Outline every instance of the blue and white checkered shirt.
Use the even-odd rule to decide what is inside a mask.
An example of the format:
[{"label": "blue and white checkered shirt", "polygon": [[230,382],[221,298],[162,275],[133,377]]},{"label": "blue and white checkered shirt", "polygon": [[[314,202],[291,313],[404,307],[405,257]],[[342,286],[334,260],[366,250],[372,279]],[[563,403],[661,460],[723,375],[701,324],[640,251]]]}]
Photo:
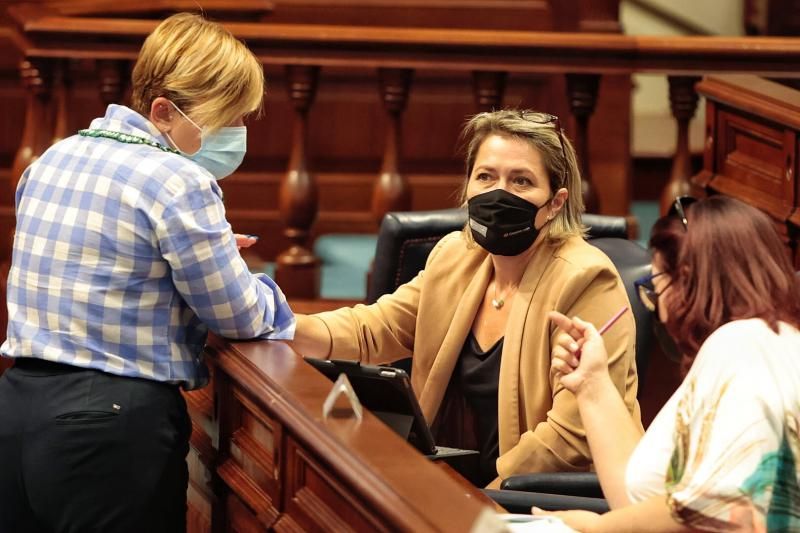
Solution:
[{"label": "blue and white checkered shirt", "polygon": [[[114,139],[73,136],[53,145],[23,173],[16,192],[16,229],[8,287],[8,332],[0,353],[10,357],[32,357],[129,376],[181,384],[188,390],[206,384],[208,372],[200,357],[209,329],[228,338],[292,339],[296,321],[279,287],[264,274],[251,275],[239,253],[222,204],[222,191],[210,173],[185,157],[147,145],[124,143]],[[90,128],[125,133],[169,146],[166,140],[145,117],[123,106],[110,105],[105,117],[94,120]]]}]

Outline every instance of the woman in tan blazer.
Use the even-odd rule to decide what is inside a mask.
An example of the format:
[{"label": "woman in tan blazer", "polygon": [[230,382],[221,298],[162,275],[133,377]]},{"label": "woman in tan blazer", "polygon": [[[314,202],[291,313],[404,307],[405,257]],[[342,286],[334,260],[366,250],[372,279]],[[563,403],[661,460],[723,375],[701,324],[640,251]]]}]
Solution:
[{"label": "woman in tan blazer", "polygon": [[[587,470],[592,460],[574,397],[552,375],[550,354],[555,331],[546,314],[552,309],[600,325],[629,302],[620,277],[608,257],[583,239],[580,176],[573,148],[560,129],[557,117],[541,113],[506,110],[476,115],[465,126],[467,172],[462,196],[469,210],[468,227],[443,238],[431,252],[424,270],[408,283],[369,306],[362,305],[298,318],[294,347],[302,355],[386,363],[412,356],[412,384],[425,416],[437,435],[449,435],[447,444],[480,449],[482,482],[497,487],[500,478],[527,472]],[[635,327],[631,312],[626,314],[606,334],[612,380],[636,421],[641,419],[636,399],[637,381],[634,353]]]}]

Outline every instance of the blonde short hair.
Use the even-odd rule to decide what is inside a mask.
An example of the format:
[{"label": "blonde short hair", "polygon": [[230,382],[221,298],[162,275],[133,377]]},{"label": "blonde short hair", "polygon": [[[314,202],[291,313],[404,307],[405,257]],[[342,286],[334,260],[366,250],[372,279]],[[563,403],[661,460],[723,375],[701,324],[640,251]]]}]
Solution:
[{"label": "blonde short hair", "polygon": [[[586,231],[581,221],[581,215],[584,210],[581,186],[581,176],[573,146],[561,129],[555,116],[528,110],[501,110],[477,114],[468,120],[464,127],[461,137],[466,150],[466,177],[460,193],[461,204],[466,202],[467,187],[479,148],[488,137],[494,135],[522,140],[538,151],[547,172],[552,195],[562,188],[567,188],[568,196],[565,205],[546,227],[545,232],[548,240],[553,243],[559,243],[574,235],[584,236]],[[470,232],[465,231],[469,240]]]},{"label": "blonde short hair", "polygon": [[248,48],[220,24],[207,20],[198,14],[180,13],[163,20],[146,39],[139,54],[132,76],[132,108],[147,118],[153,100],[158,97],[166,97],[200,125],[213,132],[241,117],[261,110],[264,93],[264,77],[262,65]]}]

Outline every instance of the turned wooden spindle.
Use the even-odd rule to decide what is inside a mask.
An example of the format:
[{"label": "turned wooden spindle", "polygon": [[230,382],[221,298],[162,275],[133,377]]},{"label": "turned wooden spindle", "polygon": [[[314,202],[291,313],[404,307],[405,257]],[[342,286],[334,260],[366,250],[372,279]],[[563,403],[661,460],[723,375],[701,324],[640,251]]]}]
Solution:
[{"label": "turned wooden spindle", "polygon": [[289,65],[286,69],[288,93],[295,111],[291,153],[287,172],[281,184],[279,199],[279,208],[282,219],[285,225],[284,234],[290,242],[290,247],[278,256],[276,268],[276,281],[288,297],[312,299],[319,297],[320,267],[318,258],[311,252],[309,240],[312,226],[317,216],[318,202],[318,188],[313,174],[308,170],[307,147],[308,112],[314,100],[320,67]]},{"label": "turned wooden spindle", "polygon": [[21,81],[26,93],[26,106],[25,121],[22,133],[20,145],[16,153],[11,170],[11,181],[12,195],[16,190],[17,184],[22,173],[50,144],[53,138],[54,119],[52,105],[52,87],[53,83],[52,68],[52,62],[47,60],[30,58],[21,62],[20,67]]},{"label": "turned wooden spindle", "polygon": [[582,178],[582,191],[586,212],[597,213],[600,209],[599,200],[592,179],[590,165],[590,156],[588,130],[589,119],[595,109],[597,98],[600,76],[593,74],[566,74],[566,80],[568,100],[571,112],[575,120],[575,130],[573,140],[577,158]]},{"label": "turned wooden spindle", "polygon": [[673,203],[676,196],[687,195],[691,193],[690,178],[692,174],[691,156],[689,145],[689,124],[696,111],[698,103],[698,96],[694,88],[695,83],[701,78],[692,76],[668,76],[670,105],[672,114],[675,118],[677,125],[677,137],[675,154],[673,158],[669,181],[662,192],[660,203],[661,214],[665,214]]},{"label": "turned wooden spindle", "polygon": [[69,110],[72,86],[71,61],[63,59],[61,60],[55,60],[53,74],[53,92],[54,117],[53,137],[50,144],[55,143],[74,133],[71,123]]},{"label": "turned wooden spindle", "polygon": [[503,100],[507,76],[507,72],[473,71],[472,75],[474,96],[477,108],[481,112],[487,112],[501,109],[503,105]]},{"label": "turned wooden spindle", "polygon": [[407,103],[410,84],[414,72],[410,69],[380,68],[379,73],[379,86],[381,98],[388,115],[389,120],[380,175],[374,186],[372,198],[372,212],[374,220],[379,224],[387,212],[407,210],[411,209],[411,191],[406,178],[400,172],[399,166],[401,139],[401,119]]},{"label": "turned wooden spindle", "polygon": [[124,60],[107,60],[101,59],[96,61],[96,69],[98,76],[99,92],[102,103],[106,107],[111,104],[122,104],[129,80],[128,71],[128,62]]}]

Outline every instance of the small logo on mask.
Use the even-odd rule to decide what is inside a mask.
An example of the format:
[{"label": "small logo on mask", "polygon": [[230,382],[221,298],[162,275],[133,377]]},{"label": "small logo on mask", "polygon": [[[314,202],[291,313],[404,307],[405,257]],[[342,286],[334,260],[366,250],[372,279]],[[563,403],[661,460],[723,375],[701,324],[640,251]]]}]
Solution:
[{"label": "small logo on mask", "polygon": [[509,237],[521,234],[522,233],[527,232],[531,230],[531,226],[528,226],[528,227],[503,234],[503,237]]}]

